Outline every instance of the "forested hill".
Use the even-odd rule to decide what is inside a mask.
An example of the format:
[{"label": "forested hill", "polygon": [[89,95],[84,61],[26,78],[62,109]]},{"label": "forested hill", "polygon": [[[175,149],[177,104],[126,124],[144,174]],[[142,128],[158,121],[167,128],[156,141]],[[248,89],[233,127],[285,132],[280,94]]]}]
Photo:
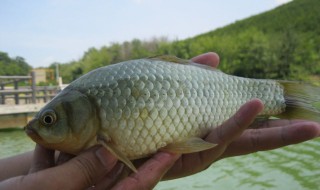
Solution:
[{"label": "forested hill", "polygon": [[234,23],[222,28],[184,40],[171,42],[163,38],[155,39],[148,41],[132,40],[131,42],[117,43],[97,49],[91,47],[80,60],[67,63],[61,65],[61,72],[64,82],[69,82],[75,79],[81,75],[95,68],[119,62],[125,60],[145,57],[154,55],[165,54],[175,55],[182,58],[188,58],[209,51],[215,51],[220,55],[221,59],[220,69],[228,73],[241,76],[259,78],[287,79],[302,80],[319,81],[320,71],[320,0],[296,0],[275,9]]},{"label": "forested hill", "polygon": [[[217,51],[220,55],[222,59],[221,69],[229,73],[248,77],[267,78],[290,79],[307,79],[307,76],[320,74],[320,16],[319,12],[320,8],[320,1],[316,0],[296,0],[273,10],[239,21],[227,26],[208,33],[197,36],[194,38],[186,40],[180,43],[189,49],[189,56],[193,56],[197,54],[211,50]],[[182,54],[179,56],[186,56]]]}]

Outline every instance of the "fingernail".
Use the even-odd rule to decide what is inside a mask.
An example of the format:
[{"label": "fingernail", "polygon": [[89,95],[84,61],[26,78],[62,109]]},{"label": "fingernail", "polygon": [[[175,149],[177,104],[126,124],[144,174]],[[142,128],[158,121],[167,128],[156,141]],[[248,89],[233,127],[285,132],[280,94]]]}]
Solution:
[{"label": "fingernail", "polygon": [[98,148],[100,149],[97,149],[95,153],[97,157],[100,161],[105,167],[109,167],[113,165],[115,165],[115,164],[117,160],[106,148],[102,147]]}]

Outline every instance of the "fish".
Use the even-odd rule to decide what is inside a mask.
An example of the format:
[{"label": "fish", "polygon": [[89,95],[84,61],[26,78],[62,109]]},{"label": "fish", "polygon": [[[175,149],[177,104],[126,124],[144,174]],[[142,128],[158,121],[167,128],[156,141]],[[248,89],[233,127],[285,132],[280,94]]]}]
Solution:
[{"label": "fish", "polygon": [[254,79],[228,75],[215,68],[175,57],[165,55],[127,61],[95,69],[72,82],[38,112],[32,120],[26,125],[25,130],[28,136],[37,143],[45,147],[76,155],[82,151],[98,144],[102,145],[133,171],[137,171],[132,161],[136,159],[148,157],[160,150],[183,154],[202,151],[212,148],[217,145],[201,139],[212,129],[220,125],[233,115],[244,103],[254,98],[260,99],[264,104],[264,108],[259,117],[271,117],[294,119],[305,119],[320,122],[320,111],[318,107],[320,100],[320,88],[312,85],[299,82],[263,79]]}]

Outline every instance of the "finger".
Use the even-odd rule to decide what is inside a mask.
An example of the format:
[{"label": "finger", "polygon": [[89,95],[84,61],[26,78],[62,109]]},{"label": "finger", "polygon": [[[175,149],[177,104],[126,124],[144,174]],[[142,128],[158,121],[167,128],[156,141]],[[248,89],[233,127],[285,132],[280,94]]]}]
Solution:
[{"label": "finger", "polygon": [[274,149],[289,145],[303,142],[320,136],[320,125],[319,123],[304,121],[306,122],[299,122],[293,123],[283,127],[272,128],[258,129],[250,129],[246,131],[236,140],[230,144],[224,153],[221,158],[226,157],[242,155],[251,153],[259,151],[262,151]]},{"label": "finger", "polygon": [[300,122],[304,122],[307,120],[300,120],[296,119],[294,120],[282,119],[268,119],[264,121],[256,121],[250,125],[250,128],[263,128],[280,127],[285,126],[296,123]]},{"label": "finger", "polygon": [[209,53],[202,54],[195,57],[191,59],[193,61],[197,63],[204,64],[214,67],[217,67],[219,64],[220,59],[218,55],[219,54],[217,54],[213,52],[209,52]]},{"label": "finger", "polygon": [[61,152],[58,157],[56,163],[56,165],[60,165],[66,162],[75,157],[75,155],[70,154]]},{"label": "finger", "polygon": [[[94,185],[100,177],[105,175],[112,170],[112,168],[117,164],[117,159],[108,151],[105,148],[101,147],[97,149],[95,148],[88,152],[85,152],[79,156],[72,159],[68,162],[58,167],[58,173],[65,174],[67,173],[69,177],[68,179],[62,178],[60,184],[64,184],[65,189],[84,189],[84,187],[88,187]],[[71,181],[70,179],[75,179]]]},{"label": "finger", "polygon": [[102,190],[109,189],[115,185],[117,183],[125,178],[129,176],[130,172],[131,173],[133,172],[121,162],[117,162],[117,163],[113,169],[106,175],[99,179],[97,183],[95,184],[93,189],[98,190]]},{"label": "finger", "polygon": [[243,131],[253,122],[256,117],[263,109],[263,103],[258,99],[254,99],[246,103],[237,111],[235,115],[234,115],[220,126],[213,130],[205,139],[206,140],[210,142],[212,142],[220,144],[227,144],[229,143],[242,134]]},{"label": "finger", "polygon": [[50,150],[45,148],[40,145],[36,144],[36,146],[34,152],[33,160],[30,168],[29,173],[33,173],[50,167],[54,166],[54,150]]},{"label": "finger", "polygon": [[108,151],[102,147],[94,147],[65,163],[61,165],[45,170],[32,174],[22,177],[14,179],[9,182],[16,184],[16,186],[24,187],[23,189],[84,189],[89,187],[96,183],[97,179],[107,174],[116,165],[117,159]]},{"label": "finger", "polygon": [[175,162],[180,156],[180,155],[168,153],[166,152],[160,152],[155,155],[139,168],[137,173],[134,173],[130,175],[130,176],[119,182],[116,186],[112,188],[113,190],[122,189],[128,189],[132,190],[139,189],[151,189],[160,181],[162,177],[172,166]]}]

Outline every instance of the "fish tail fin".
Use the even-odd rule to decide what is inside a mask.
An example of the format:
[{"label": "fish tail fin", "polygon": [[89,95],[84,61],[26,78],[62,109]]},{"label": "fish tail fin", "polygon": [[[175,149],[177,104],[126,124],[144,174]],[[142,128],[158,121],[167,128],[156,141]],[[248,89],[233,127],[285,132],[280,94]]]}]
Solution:
[{"label": "fish tail fin", "polygon": [[308,84],[297,82],[282,81],[278,81],[284,88],[284,93],[286,108],[285,110],[286,111],[275,117],[290,119],[304,119],[313,121],[320,122],[320,87]]}]

